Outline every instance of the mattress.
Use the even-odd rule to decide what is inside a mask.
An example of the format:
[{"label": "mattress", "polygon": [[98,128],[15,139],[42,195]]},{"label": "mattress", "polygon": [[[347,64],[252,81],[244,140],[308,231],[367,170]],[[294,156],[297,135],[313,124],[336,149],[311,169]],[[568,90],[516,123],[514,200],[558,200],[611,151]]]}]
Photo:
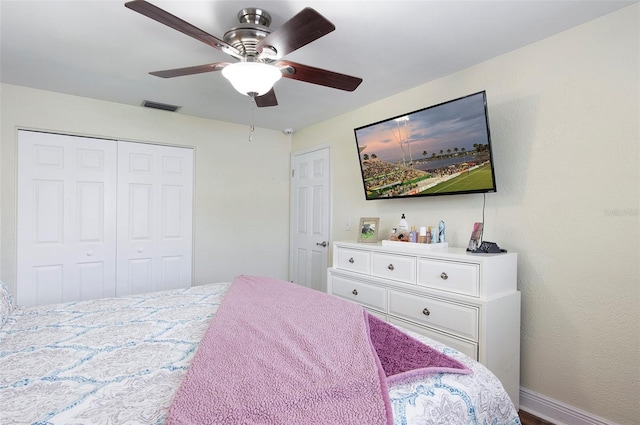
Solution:
[{"label": "mattress", "polygon": [[[211,318],[215,314],[227,291],[230,283],[217,283],[184,289],[129,296],[33,307],[14,307],[8,293],[0,288],[0,405],[0,424],[162,424],[176,391],[186,371]],[[461,353],[426,337],[407,331],[412,336],[461,362],[474,372],[470,375],[437,373],[420,380],[389,387],[395,424],[520,424],[516,410],[498,379],[484,366]]]}]

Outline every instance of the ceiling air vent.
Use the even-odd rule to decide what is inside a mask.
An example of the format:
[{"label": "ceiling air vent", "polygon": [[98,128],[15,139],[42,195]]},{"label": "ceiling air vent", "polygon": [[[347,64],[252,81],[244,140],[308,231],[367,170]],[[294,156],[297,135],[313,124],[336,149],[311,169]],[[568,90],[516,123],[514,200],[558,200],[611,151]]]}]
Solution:
[{"label": "ceiling air vent", "polygon": [[152,101],[147,100],[143,101],[142,106],[149,108],[158,109],[173,112],[175,112],[180,109],[180,106],[179,106]]}]

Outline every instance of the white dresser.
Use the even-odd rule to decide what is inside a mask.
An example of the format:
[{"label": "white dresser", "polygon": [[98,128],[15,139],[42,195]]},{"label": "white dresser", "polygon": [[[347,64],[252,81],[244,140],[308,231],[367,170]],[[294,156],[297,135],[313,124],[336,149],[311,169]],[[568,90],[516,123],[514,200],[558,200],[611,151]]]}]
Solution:
[{"label": "white dresser", "polygon": [[419,244],[401,243],[391,246],[365,243],[337,242],[333,244],[333,260],[328,272],[328,292],[363,305],[372,313],[390,322],[440,341],[468,355],[486,366],[500,379],[516,407],[519,407],[520,340],[520,293],[517,289],[517,257],[516,253],[490,254],[470,254],[463,248],[433,248]]}]

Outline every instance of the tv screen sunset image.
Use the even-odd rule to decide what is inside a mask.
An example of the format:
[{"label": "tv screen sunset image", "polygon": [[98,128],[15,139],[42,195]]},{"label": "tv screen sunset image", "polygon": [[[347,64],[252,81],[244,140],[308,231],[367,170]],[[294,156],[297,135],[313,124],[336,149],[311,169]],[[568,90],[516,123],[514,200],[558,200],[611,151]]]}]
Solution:
[{"label": "tv screen sunset image", "polygon": [[374,199],[428,195],[444,195],[460,193],[488,192],[495,191],[495,182],[493,171],[484,91],[475,94],[356,129],[355,132],[363,180],[367,199]]}]

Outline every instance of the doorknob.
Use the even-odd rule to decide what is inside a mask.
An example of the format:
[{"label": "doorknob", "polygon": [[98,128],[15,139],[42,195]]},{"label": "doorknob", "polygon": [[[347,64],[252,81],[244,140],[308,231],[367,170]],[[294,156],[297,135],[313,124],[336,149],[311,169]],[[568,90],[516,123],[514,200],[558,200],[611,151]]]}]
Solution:
[{"label": "doorknob", "polygon": [[327,242],[325,241],[324,241],[320,243],[316,243],[317,247],[318,246],[326,247],[327,246]]}]

